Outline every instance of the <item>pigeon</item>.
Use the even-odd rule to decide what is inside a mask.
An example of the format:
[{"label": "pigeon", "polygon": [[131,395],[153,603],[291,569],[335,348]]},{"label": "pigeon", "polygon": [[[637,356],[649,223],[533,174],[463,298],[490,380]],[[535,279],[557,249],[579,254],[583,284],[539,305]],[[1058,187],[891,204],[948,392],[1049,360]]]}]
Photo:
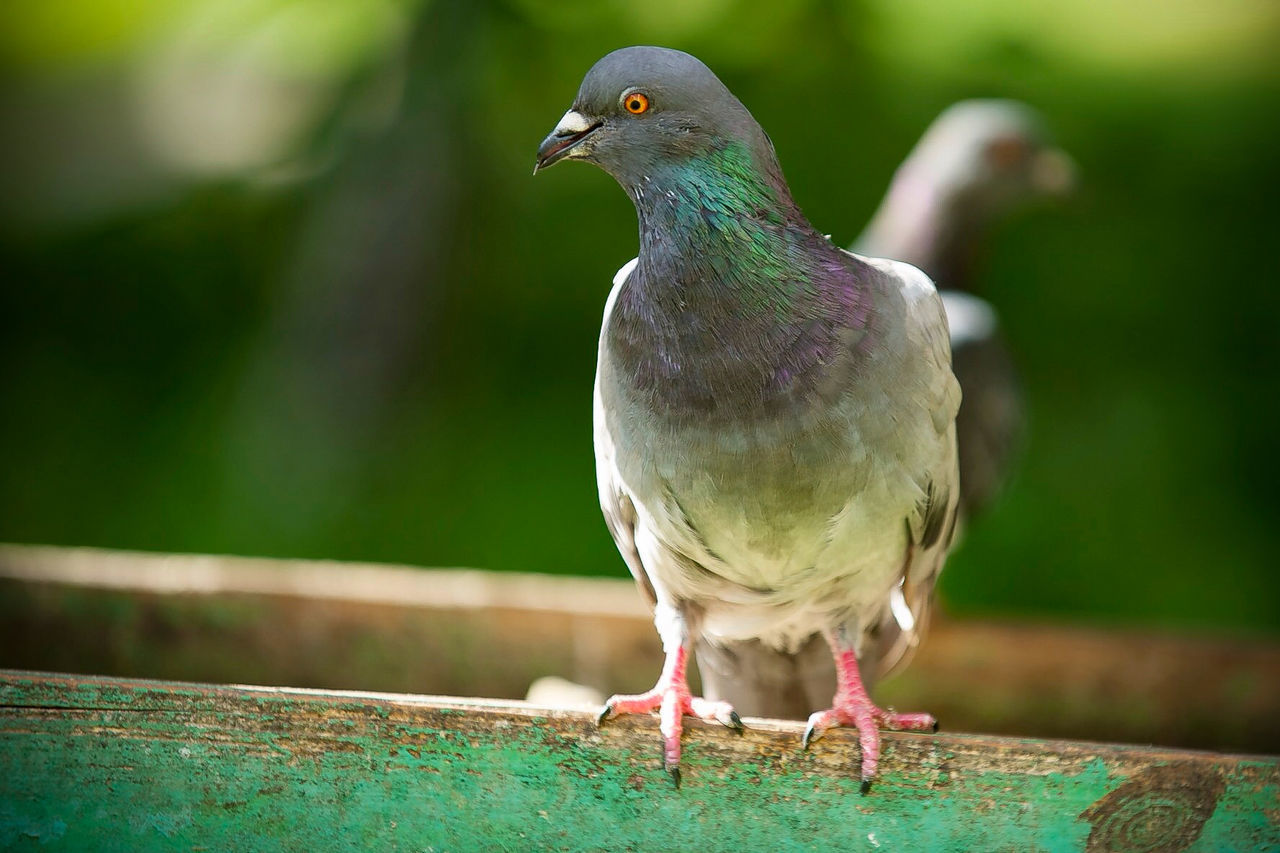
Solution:
[{"label": "pigeon", "polygon": [[1020,387],[1012,358],[1000,334],[998,316],[990,303],[976,296],[975,258],[995,220],[1030,201],[1064,195],[1074,186],[1076,169],[1070,157],[1052,144],[1041,117],[1030,106],[1010,99],[971,99],[951,105],[933,123],[898,170],[887,195],[869,225],[853,246],[855,252],[890,257],[919,267],[939,284],[949,321],[954,371],[962,387],[964,402],[957,419],[960,469],[962,519],[973,519],[989,505],[1007,478],[1024,419]]},{"label": "pigeon", "polygon": [[[975,257],[995,219],[1032,200],[1063,195],[1074,185],[1075,166],[1067,154],[1052,145],[1039,115],[1026,104],[1008,100],[978,99],[954,103],[935,120],[896,173],[886,198],[852,249],[858,253],[895,258],[918,267],[938,282],[949,322],[953,367],[964,397],[956,422],[959,456],[961,525],[986,510],[1008,477],[1025,418],[1017,370],[1000,333],[997,314],[989,302],[973,294]],[[781,651],[755,642],[716,643],[699,640],[697,658],[705,692],[733,703],[741,714],[801,720],[821,701],[835,673],[821,638],[815,638],[794,652]],[[894,592],[890,610],[876,634],[876,651],[861,658],[864,680],[871,685],[904,665],[922,640],[930,608],[931,589],[917,585],[911,600]]]},{"label": "pigeon", "polygon": [[606,55],[588,71],[570,108],[538,148],[535,173],[565,159],[591,162],[615,178],[637,208],[640,252],[615,275],[602,321],[594,395],[594,440],[599,498],[608,528],[638,585],[651,602],[666,661],[653,690],[608,698],[599,719],[658,711],[665,769],[678,787],[684,715],[743,729],[731,701],[691,694],[687,671],[695,643],[753,642],[792,653],[819,635],[829,647],[837,677],[831,707],[811,714],[801,743],[805,747],[833,726],[856,726],[861,747],[860,788],[866,793],[880,760],[880,729],[932,731],[937,723],[928,713],[898,713],[875,706],[860,676],[860,659],[878,648],[875,634],[896,600],[933,585],[954,536],[959,495],[955,425],[961,390],[952,373],[945,312],[930,278],[909,264],[860,256],[837,246],[809,223],[791,195],[769,136],[708,66],[689,54],[659,47],[627,47]]}]

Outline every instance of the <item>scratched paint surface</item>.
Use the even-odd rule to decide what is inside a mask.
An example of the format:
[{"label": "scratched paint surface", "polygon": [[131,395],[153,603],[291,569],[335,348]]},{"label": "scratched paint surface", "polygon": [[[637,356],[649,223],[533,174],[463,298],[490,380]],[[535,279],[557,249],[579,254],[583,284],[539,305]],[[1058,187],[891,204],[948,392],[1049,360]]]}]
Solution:
[{"label": "scratched paint surface", "polygon": [[806,754],[798,749],[798,726],[761,722],[741,739],[717,728],[693,724],[686,744],[684,786],[674,791],[659,767],[657,727],[649,720],[624,720],[598,731],[586,713],[539,712],[519,706],[462,707],[398,696],[287,692],[5,672],[0,675],[0,849],[56,851],[245,850],[706,850],[973,850],[1280,850],[1280,761],[1097,745],[961,736],[887,735],[881,781],[868,797],[859,796],[851,768],[857,767],[857,742],[849,732],[835,732]]}]

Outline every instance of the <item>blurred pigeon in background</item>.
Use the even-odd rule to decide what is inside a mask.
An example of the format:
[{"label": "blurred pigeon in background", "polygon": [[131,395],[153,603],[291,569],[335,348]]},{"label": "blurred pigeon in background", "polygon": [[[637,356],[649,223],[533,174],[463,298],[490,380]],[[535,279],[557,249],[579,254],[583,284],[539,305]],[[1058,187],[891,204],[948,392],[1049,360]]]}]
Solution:
[{"label": "blurred pigeon in background", "polygon": [[976,296],[975,264],[995,221],[1027,202],[1066,193],[1073,186],[1075,169],[1071,159],[1051,143],[1041,118],[1029,106],[1015,101],[978,99],[959,102],[946,109],[931,125],[895,175],[887,195],[869,225],[853,246],[854,251],[903,261],[919,267],[938,284],[949,319],[954,371],[963,389],[963,402],[957,421],[960,464],[962,518],[971,518],[987,505],[1007,477],[1024,416],[1016,370],[999,332],[997,314],[988,302]]},{"label": "blurred pigeon in background", "polygon": [[595,387],[595,446],[600,500],[610,531],[638,583],[652,601],[667,660],[656,686],[644,695],[611,697],[600,717],[659,710],[666,767],[678,785],[682,715],[742,726],[732,703],[694,697],[686,680],[692,643],[710,646],[749,641],[786,654],[823,637],[835,659],[835,695],[830,708],[811,715],[804,745],[835,724],[859,728],[864,792],[879,763],[879,728],[929,730],[937,726],[931,715],[883,711],[869,699],[859,669],[881,670],[879,628],[906,600],[927,601],[954,534],[959,494],[954,420],[961,396],[952,372],[943,305],[930,280],[915,267],[846,253],[812,227],[793,200],[767,134],[713,73],[693,56],[662,48],[638,47],[611,52],[587,73],[572,107],[539,148],[536,170],[570,158],[595,163],[617,179],[636,206],[640,228],[640,256],[619,270],[605,309]]},{"label": "blurred pigeon in background", "polygon": [[[989,229],[1001,216],[1034,199],[1063,194],[1073,185],[1075,169],[1069,157],[1051,144],[1040,117],[1027,105],[1007,100],[968,100],[952,105],[936,119],[897,172],[882,205],[853,247],[856,252],[901,260],[921,268],[939,284],[949,321],[954,371],[964,393],[957,421],[962,518],[971,518],[990,502],[1007,476],[1025,415],[1016,371],[1000,333],[993,306],[970,291],[975,290],[974,266]],[[755,642],[715,643],[700,641],[696,653],[706,693],[731,700],[741,713],[799,720],[824,701],[834,670],[824,643],[813,639],[791,654]],[[920,641],[932,588],[916,587],[913,594],[893,594],[890,612],[875,633],[878,652],[864,657],[863,676],[870,683],[905,663]]]}]

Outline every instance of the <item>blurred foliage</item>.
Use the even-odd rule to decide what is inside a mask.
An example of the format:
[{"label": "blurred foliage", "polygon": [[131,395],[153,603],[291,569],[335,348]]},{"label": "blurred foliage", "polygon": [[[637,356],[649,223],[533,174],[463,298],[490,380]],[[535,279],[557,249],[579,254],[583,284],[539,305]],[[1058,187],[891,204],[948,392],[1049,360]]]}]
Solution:
[{"label": "blurred foliage", "polygon": [[606,51],[630,43],[667,43],[703,57],[772,134],[796,195],[816,225],[847,244],[871,213],[896,164],[939,110],[963,96],[1015,96],[1038,107],[1080,165],[1085,185],[1072,202],[1011,220],[992,239],[983,290],[1000,307],[1030,395],[1032,429],[1020,474],[993,511],[973,525],[942,582],[951,609],[1276,631],[1280,626],[1278,458],[1273,434],[1280,297],[1270,256],[1277,232],[1280,7],[1271,0],[1097,0],[1060,4],[944,0],[657,0],[644,4],[511,0],[468,3],[325,0],[149,0],[145,3],[14,0],[0,9],[0,263],[0,540],[626,575],[596,509],[588,406],[599,317],[612,272],[635,253],[635,214],[618,188],[598,170],[573,165],[530,179],[534,148],[568,105],[585,70]]}]

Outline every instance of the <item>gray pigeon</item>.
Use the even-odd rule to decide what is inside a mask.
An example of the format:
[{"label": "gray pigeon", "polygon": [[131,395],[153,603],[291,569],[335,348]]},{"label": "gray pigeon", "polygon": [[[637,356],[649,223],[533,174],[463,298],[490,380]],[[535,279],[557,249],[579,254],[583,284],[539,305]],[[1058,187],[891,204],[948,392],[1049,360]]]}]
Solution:
[{"label": "gray pigeon", "polygon": [[793,652],[820,634],[831,648],[837,676],[832,706],[810,716],[804,745],[836,724],[859,728],[864,792],[877,769],[880,729],[934,730],[931,715],[891,713],[873,704],[860,677],[860,659],[878,653],[876,633],[896,602],[933,585],[953,537],[959,495],[954,421],[961,396],[951,368],[944,308],[929,278],[908,264],[862,257],[835,246],[808,222],[792,198],[769,138],[746,109],[705,65],[687,53],[652,47],[631,47],[608,54],[587,73],[572,107],[538,149],[536,170],[568,158],[593,162],[615,178],[635,204],[640,225],[639,256],[619,270],[605,308],[595,384],[595,447],[599,495],[608,527],[638,584],[651,601],[666,660],[656,686],[645,694],[611,697],[600,716],[659,711],[666,767],[678,785],[683,714],[741,728],[731,702],[690,695],[686,670],[693,644],[751,641]]},{"label": "gray pigeon", "polygon": [[[973,294],[975,255],[996,218],[1033,199],[1063,194],[1072,186],[1075,169],[1069,157],[1052,145],[1039,116],[1025,104],[1004,100],[969,100],[952,105],[935,120],[896,174],[885,200],[853,250],[893,258],[917,266],[939,282],[949,322],[954,372],[964,393],[956,423],[959,455],[961,518],[972,518],[987,506],[1007,477],[1025,416],[1014,363],[999,333],[997,314],[989,303]],[[790,654],[753,641],[726,643],[698,642],[697,659],[706,692],[730,701],[744,714],[801,720],[823,700],[835,673],[824,643],[816,638]],[[875,653],[862,656],[864,680],[871,684],[905,663],[921,640],[932,588],[917,585],[911,598],[894,595],[890,610],[875,636]]]},{"label": "gray pigeon", "polygon": [[949,319],[954,371],[962,386],[964,402],[957,419],[961,482],[961,517],[973,518],[992,500],[1008,475],[1014,448],[1023,423],[1023,408],[1015,368],[999,332],[998,316],[990,304],[975,295],[974,260],[995,220],[1031,200],[1065,194],[1074,184],[1074,164],[1064,152],[1052,145],[1040,116],[1026,104],[1008,100],[978,99],[954,103],[935,120],[897,172],[883,203],[853,249],[858,252],[889,257],[917,266],[938,282]]}]

